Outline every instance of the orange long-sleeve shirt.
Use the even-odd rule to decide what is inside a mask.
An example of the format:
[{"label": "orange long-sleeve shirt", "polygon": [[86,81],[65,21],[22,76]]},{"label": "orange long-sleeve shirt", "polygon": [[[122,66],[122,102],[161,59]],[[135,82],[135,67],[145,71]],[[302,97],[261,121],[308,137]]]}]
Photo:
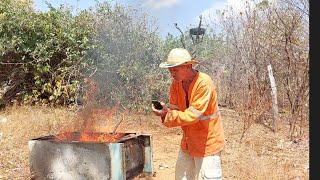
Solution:
[{"label": "orange long-sleeve shirt", "polygon": [[170,92],[169,109],[163,121],[163,124],[168,127],[172,127],[181,126],[183,133],[183,137],[181,141],[181,146],[182,150],[187,151],[193,156],[202,157],[214,154],[222,150],[225,144],[225,141],[222,123],[220,113],[218,108],[217,95],[216,89],[211,78],[206,74],[198,71],[190,85],[188,93],[189,107],[187,107],[186,100],[186,95],[181,82],[173,81],[170,88]]}]

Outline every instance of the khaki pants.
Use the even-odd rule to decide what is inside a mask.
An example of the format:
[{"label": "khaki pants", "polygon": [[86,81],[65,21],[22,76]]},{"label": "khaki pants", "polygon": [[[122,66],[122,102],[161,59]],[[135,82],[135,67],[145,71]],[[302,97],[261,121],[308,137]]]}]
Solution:
[{"label": "khaki pants", "polygon": [[190,154],[184,152],[180,149],[177,162],[176,164],[175,173],[175,179],[178,180],[208,180],[212,179],[217,180],[222,180],[222,175],[221,164],[220,153],[218,153],[214,155],[203,157],[193,157],[189,155]]}]

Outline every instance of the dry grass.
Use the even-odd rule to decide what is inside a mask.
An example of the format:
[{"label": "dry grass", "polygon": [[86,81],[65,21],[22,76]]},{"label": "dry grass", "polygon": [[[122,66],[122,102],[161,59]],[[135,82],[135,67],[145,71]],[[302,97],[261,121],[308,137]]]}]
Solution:
[{"label": "dry grass", "polygon": [[29,172],[28,159],[29,155],[28,148],[28,140],[37,137],[56,133],[61,129],[62,125],[73,119],[73,113],[64,109],[57,109],[41,107],[12,107],[0,113],[0,116],[7,119],[7,122],[0,123],[0,132],[2,133],[2,137],[0,141],[0,179],[27,179],[29,176]]},{"label": "dry grass", "polygon": [[[242,127],[242,123],[234,113],[228,113],[222,111],[225,132],[227,140],[227,145],[222,154],[223,175],[224,179],[280,179],[309,179],[309,138],[306,136],[296,143],[289,141],[287,137],[288,131],[286,125],[282,130],[277,133],[270,132],[270,130],[259,124],[254,124],[246,133],[240,142]],[[75,111],[71,109],[65,109],[42,107],[12,107],[0,113],[0,131],[3,135],[0,141],[0,179],[27,179],[30,177],[28,157],[29,159],[28,140],[32,138],[58,133],[62,129],[66,129],[79,128],[84,122],[75,115]],[[124,119],[117,131],[136,132],[145,132],[152,133],[153,137],[154,163],[154,168],[156,172],[156,179],[162,179],[167,180],[174,179],[174,167],[179,148],[179,144],[181,137],[181,130],[177,128],[168,129],[161,125],[158,118],[152,115],[134,113],[123,113]],[[95,129],[103,130],[102,126],[105,119],[109,118],[107,113],[96,117],[96,122],[102,124]],[[160,164],[166,164],[168,168],[160,168]],[[114,127],[115,122],[112,122],[108,127]],[[5,122],[1,122],[4,117],[8,120]]]},{"label": "dry grass", "polygon": [[225,179],[249,179],[247,180],[256,179],[273,179],[277,180],[290,179],[309,179],[309,137],[305,137],[296,143],[289,141],[288,132],[289,126],[280,130],[279,132],[273,133],[267,128],[260,124],[254,124],[246,133],[242,140],[240,140],[241,136],[242,123],[233,117],[224,116],[224,124],[228,143],[226,148],[222,155],[224,175]]}]

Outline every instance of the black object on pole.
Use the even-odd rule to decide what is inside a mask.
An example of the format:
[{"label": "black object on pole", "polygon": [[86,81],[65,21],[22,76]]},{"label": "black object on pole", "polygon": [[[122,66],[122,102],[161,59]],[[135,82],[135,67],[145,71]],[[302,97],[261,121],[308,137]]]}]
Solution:
[{"label": "black object on pole", "polygon": [[201,28],[202,19],[202,15],[201,14],[200,19],[199,26],[195,28],[191,28],[189,31],[190,36],[192,40],[193,44],[196,44],[200,42],[200,40],[201,42],[205,33],[205,28]]}]

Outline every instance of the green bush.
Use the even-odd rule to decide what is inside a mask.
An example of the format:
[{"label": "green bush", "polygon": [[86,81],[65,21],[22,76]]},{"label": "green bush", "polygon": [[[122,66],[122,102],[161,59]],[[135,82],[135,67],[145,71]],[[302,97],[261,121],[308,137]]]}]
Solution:
[{"label": "green bush", "polygon": [[92,29],[89,18],[85,12],[73,16],[70,9],[62,7],[58,8],[50,7],[47,12],[35,12],[31,7],[32,3],[12,0],[5,0],[0,2],[0,53],[0,71],[1,69],[0,83],[1,87],[6,90],[2,96],[3,100],[7,103],[15,100],[26,103],[34,103],[43,102],[57,104],[66,104],[74,102],[78,94],[78,89],[83,77],[84,69],[89,65],[88,60],[84,58],[86,51],[92,47],[89,41],[89,36]]}]

